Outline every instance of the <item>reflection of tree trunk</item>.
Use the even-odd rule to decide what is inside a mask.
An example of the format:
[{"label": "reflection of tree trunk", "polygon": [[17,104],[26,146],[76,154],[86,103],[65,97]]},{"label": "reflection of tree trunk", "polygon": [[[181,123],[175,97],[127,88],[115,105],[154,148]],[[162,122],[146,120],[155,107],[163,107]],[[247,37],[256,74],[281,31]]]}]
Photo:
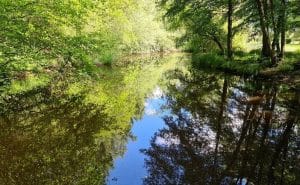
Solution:
[{"label": "reflection of tree trunk", "polygon": [[[276,146],[269,168],[268,177],[268,184],[274,184],[275,180],[275,174],[274,176],[276,166],[279,161],[281,156],[285,157],[286,154],[287,156],[287,149],[290,136],[293,130],[294,125],[295,125],[298,120],[298,111],[297,113],[298,107],[298,99],[300,95],[299,92],[296,92],[294,98],[289,106],[291,108],[289,112],[289,114],[286,121],[286,125],[285,129],[280,138],[277,145]],[[280,180],[283,181],[283,179]]]},{"label": "reflection of tree trunk", "polygon": [[283,153],[283,157],[282,162],[283,160],[282,165],[281,171],[280,184],[283,185],[284,183],[284,173],[285,167],[286,161],[285,163],[286,159],[288,150],[288,142],[285,146]]},{"label": "reflection of tree trunk", "polygon": [[292,115],[289,115],[286,123],[286,127],[276,147],[271,161],[271,165],[269,167],[268,180],[268,184],[274,184],[275,180],[274,172],[277,164],[280,159],[280,155],[285,146],[288,145],[288,141],[293,127],[296,120],[296,117]]},{"label": "reflection of tree trunk", "polygon": [[[250,125],[254,117],[258,107],[257,105],[253,105],[252,110],[251,109],[251,107],[252,106],[248,104],[246,108],[246,112],[245,114],[240,137],[236,145],[236,147],[233,153],[230,161],[226,170],[226,171],[230,171],[232,167],[233,167],[235,163],[238,159],[238,155],[240,151],[242,144],[244,141],[248,132]],[[250,113],[250,109],[252,111]]]},{"label": "reflection of tree trunk", "polygon": [[[253,120],[250,124],[249,131],[249,136],[247,137],[245,142],[246,144],[243,154],[242,153],[243,157],[241,166],[240,173],[239,172],[241,178],[245,176],[243,175],[248,175],[250,178],[254,176],[255,169],[257,165],[258,161],[254,162],[256,164],[251,168],[250,172],[245,171],[247,167],[247,162],[251,161],[253,154],[251,149],[255,148],[251,147],[256,139],[257,135],[257,130],[261,123],[261,119],[264,118],[264,123],[262,137],[261,146],[263,146],[266,138],[268,134],[268,130],[269,130],[271,124],[272,116],[275,106],[277,89],[278,88],[274,87],[272,89],[271,87],[271,92],[266,93],[266,102],[263,109],[263,112],[261,112],[259,117],[257,120]],[[256,158],[256,159],[260,159],[258,158],[263,155],[262,153],[258,152]],[[254,128],[251,127],[254,126]],[[262,162],[259,163],[262,164]]]},{"label": "reflection of tree trunk", "polygon": [[[223,118],[223,113],[225,108],[227,93],[228,85],[228,81],[227,77],[225,77],[223,87],[221,98],[220,109],[217,119],[217,126],[216,141],[215,152],[214,161],[215,171],[216,173],[218,162],[218,154],[219,142],[221,134]],[[216,179],[217,181],[217,178]]]},{"label": "reflection of tree trunk", "polygon": [[271,91],[271,92],[266,95],[266,102],[263,109],[263,113],[264,121],[262,133],[260,141],[259,147],[257,150],[255,158],[256,160],[250,171],[250,177],[254,177],[257,165],[259,164],[259,168],[258,166],[259,171],[257,175],[257,179],[256,183],[259,184],[261,180],[262,174],[261,170],[263,169],[263,162],[265,155],[265,142],[271,125],[272,115],[274,111],[276,102],[277,91],[277,87],[274,86]]},{"label": "reflection of tree trunk", "polygon": [[[244,175],[248,175],[247,171],[246,173],[247,162],[251,161],[252,157],[253,157],[252,148],[253,144],[256,139],[257,136],[256,133],[261,122],[261,120],[263,116],[263,114],[260,114],[259,118],[257,120],[253,120],[253,121],[249,123],[248,135],[245,140],[245,148],[242,154],[242,162],[239,174],[239,175],[242,179],[244,176]],[[251,175],[250,176],[251,178]]]},{"label": "reflection of tree trunk", "polygon": [[245,121],[244,119],[244,122],[240,138],[237,145],[236,152],[239,152],[241,145],[243,142],[246,136],[246,135],[248,132],[252,122],[253,122],[256,113],[258,108],[258,105],[252,105],[252,109],[248,117],[247,116]]}]

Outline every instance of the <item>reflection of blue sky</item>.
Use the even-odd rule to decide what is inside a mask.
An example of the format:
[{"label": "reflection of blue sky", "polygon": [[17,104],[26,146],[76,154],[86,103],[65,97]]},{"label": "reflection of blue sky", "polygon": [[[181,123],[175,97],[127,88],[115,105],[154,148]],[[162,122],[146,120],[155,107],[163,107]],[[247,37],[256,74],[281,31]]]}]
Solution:
[{"label": "reflection of blue sky", "polygon": [[[108,185],[137,185],[142,184],[142,179],[148,175],[146,170],[144,167],[144,162],[145,156],[139,151],[142,149],[146,149],[150,147],[150,141],[156,132],[165,127],[165,123],[162,117],[171,116],[175,119],[179,117],[172,114],[171,110],[166,106],[167,100],[162,89],[158,87],[156,87],[144,102],[144,116],[139,120],[134,121],[132,129],[132,134],[138,139],[129,141],[126,147],[127,149],[124,156],[117,158],[114,162],[114,167],[110,172],[108,179]],[[214,150],[216,133],[211,128],[209,124],[205,124],[206,120],[199,120],[199,115],[193,115],[185,109],[181,108],[180,112],[193,122],[195,123],[193,127],[195,135],[195,139],[201,138],[206,140],[209,142],[207,147],[200,150],[199,153],[205,153]],[[243,99],[246,95],[238,89],[233,89],[233,94],[228,100],[227,109],[229,118],[232,120],[228,122],[236,133],[239,129],[241,127],[242,121],[237,115],[242,113],[238,106],[239,104],[238,99]],[[173,135],[170,135],[162,137],[156,137],[155,143],[159,145],[176,145],[180,144],[180,139]],[[222,147],[221,143],[219,147]]]},{"label": "reflection of blue sky", "polygon": [[137,185],[142,184],[142,178],[146,176],[147,172],[144,166],[144,161],[145,157],[140,151],[141,149],[145,149],[150,147],[150,141],[151,139],[157,131],[163,128],[165,124],[162,118],[164,116],[170,114],[170,110],[160,108],[166,103],[166,99],[164,99],[164,94],[162,90],[158,87],[156,87],[144,103],[145,107],[145,113],[141,120],[135,120],[131,131],[137,139],[133,141],[129,141],[127,145],[127,150],[123,157],[117,158],[114,163],[114,169],[111,170],[108,179],[108,185]]},{"label": "reflection of blue sky", "polygon": [[162,109],[162,105],[163,107],[166,103],[166,99],[164,97],[164,92],[160,89],[162,88],[156,87],[151,94],[148,99],[147,98],[144,104],[145,110],[145,115],[148,116],[159,116],[161,117],[165,115],[170,114],[170,111],[165,109]]},{"label": "reflection of blue sky", "polygon": [[244,114],[244,110],[246,109],[246,106],[241,104],[240,102],[245,101],[247,94],[243,92],[237,88],[234,88],[232,91],[232,95],[228,98],[227,109],[228,110],[227,115],[230,120],[229,123],[234,133],[238,133],[241,128],[243,121],[242,117],[238,116],[239,115]]}]

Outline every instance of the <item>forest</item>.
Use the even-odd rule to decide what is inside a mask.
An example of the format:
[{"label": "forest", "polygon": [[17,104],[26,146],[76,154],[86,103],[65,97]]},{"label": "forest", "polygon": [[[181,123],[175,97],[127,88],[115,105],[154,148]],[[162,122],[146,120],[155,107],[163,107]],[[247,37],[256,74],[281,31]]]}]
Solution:
[{"label": "forest", "polygon": [[219,68],[226,71],[232,71],[240,73],[246,73],[255,74],[264,67],[277,67],[277,70],[287,71],[293,68],[295,63],[299,62],[299,23],[300,1],[294,1],[261,0],[239,1],[232,0],[224,1],[223,0],[217,1],[173,1],[163,0],[159,2],[165,11],[164,17],[168,20],[169,26],[173,29],[183,28],[186,31],[180,41],[188,43],[188,49],[196,53],[194,57],[195,65],[199,67],[204,66],[215,68]]},{"label": "forest", "polygon": [[154,1],[140,0],[136,1],[130,0],[88,0],[83,2],[78,0],[65,0],[50,1],[28,0],[12,1],[2,0],[1,5],[1,51],[0,59],[2,79],[14,77],[16,72],[23,75],[27,72],[43,72],[44,69],[67,65],[89,72],[94,65],[110,64],[125,55],[137,53],[162,52],[178,50],[193,52],[196,65],[214,67],[231,70],[237,70],[249,67],[253,70],[243,72],[254,72],[260,67],[277,67],[282,70],[292,70],[299,59],[299,50],[300,4],[299,0],[286,1],[282,0],[245,0],[241,1],[229,0],[204,1],[192,0],[162,0]]},{"label": "forest", "polygon": [[300,0],[0,0],[0,185],[63,185],[67,184],[82,185],[126,185],[153,184],[228,185],[259,184],[263,185],[286,184],[297,185],[300,181],[300,126]]}]

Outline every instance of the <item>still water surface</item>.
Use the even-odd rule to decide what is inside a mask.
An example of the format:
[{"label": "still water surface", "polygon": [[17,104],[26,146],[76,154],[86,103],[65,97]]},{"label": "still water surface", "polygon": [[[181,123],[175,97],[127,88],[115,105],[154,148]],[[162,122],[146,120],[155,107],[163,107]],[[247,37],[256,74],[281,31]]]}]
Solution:
[{"label": "still water surface", "polygon": [[300,151],[299,122],[300,110],[299,106],[300,96],[299,87],[256,79],[225,75],[219,72],[194,70],[189,64],[189,56],[177,54],[163,57],[157,56],[129,59],[112,68],[101,68],[98,76],[92,77],[84,74],[74,75],[66,70],[66,74],[58,74],[52,79],[35,82],[29,79],[25,82],[13,80],[7,85],[1,88],[0,107],[0,185],[18,184],[98,184],[121,185],[160,184],[300,184]]}]

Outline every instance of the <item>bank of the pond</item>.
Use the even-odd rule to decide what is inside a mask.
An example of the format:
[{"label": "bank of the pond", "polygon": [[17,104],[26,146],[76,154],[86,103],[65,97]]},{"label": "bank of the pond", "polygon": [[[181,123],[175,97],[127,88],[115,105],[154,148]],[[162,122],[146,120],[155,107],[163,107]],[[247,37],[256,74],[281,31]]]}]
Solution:
[{"label": "bank of the pond", "polygon": [[276,67],[267,67],[270,66],[269,61],[260,59],[259,55],[255,54],[238,54],[233,61],[226,60],[224,57],[214,53],[198,53],[192,55],[192,65],[194,68],[201,69],[206,68],[215,70],[219,70],[227,73],[239,75],[251,76],[255,76],[261,78],[269,79],[273,79],[281,82],[285,82],[289,83],[296,84],[300,83],[300,54],[296,53],[287,53],[286,57],[284,61],[280,61]]}]

